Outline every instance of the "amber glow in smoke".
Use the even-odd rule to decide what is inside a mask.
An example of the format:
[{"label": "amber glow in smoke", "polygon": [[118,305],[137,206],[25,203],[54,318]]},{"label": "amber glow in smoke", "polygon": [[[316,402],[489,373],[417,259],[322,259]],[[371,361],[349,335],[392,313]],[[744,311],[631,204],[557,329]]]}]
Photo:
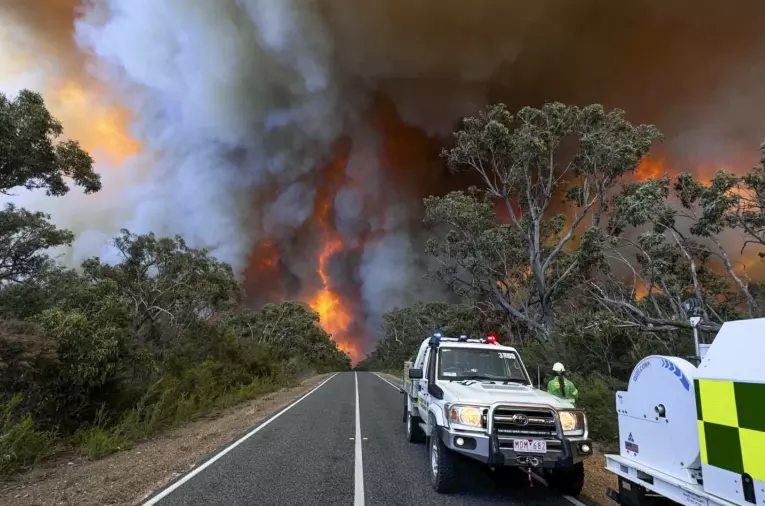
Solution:
[{"label": "amber glow in smoke", "polygon": [[51,112],[59,118],[64,125],[66,134],[79,141],[84,149],[92,153],[100,152],[106,155],[108,164],[113,167],[121,164],[129,157],[139,152],[141,148],[140,144],[128,134],[127,128],[130,118],[128,112],[116,106],[98,106],[101,101],[96,91],[86,89],[74,80],[67,80],[53,85],[51,92],[44,97],[50,104]]},{"label": "amber glow in smoke", "polygon": [[0,90],[5,82],[19,82],[9,92],[14,96],[17,86],[25,87],[41,93],[51,114],[64,125],[64,137],[76,140],[97,159],[99,172],[119,166],[129,157],[138,153],[142,146],[127,131],[133,115],[124,108],[107,100],[107,88],[87,75],[83,56],[76,51],[72,39],[74,15],[74,3],[70,0],[48,0],[44,3],[26,2],[10,0],[10,13],[24,5],[27,10],[20,16],[10,15],[0,6],[0,52],[4,53],[0,67]]},{"label": "amber glow in smoke", "polygon": [[683,172],[691,172],[699,182],[706,185],[710,183],[713,176],[719,170],[725,170],[739,175],[744,174],[753,163],[751,153],[747,153],[737,157],[736,163],[731,163],[731,161],[723,161],[716,163],[712,160],[702,163],[697,163],[687,166],[677,163],[669,163],[666,158],[659,156],[647,156],[643,158],[634,173],[634,180],[643,181],[654,178],[659,178],[665,175],[673,177]]}]

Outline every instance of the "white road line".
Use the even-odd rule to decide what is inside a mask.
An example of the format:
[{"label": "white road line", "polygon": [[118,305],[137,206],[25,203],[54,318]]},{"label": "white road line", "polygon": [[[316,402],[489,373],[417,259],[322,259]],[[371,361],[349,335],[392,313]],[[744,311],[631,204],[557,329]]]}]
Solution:
[{"label": "white road line", "polygon": [[400,391],[401,389],[401,387],[397,386],[377,373],[372,373],[380,379],[387,383],[391,386]]},{"label": "white road line", "polygon": [[[584,503],[572,496],[562,495],[561,497],[565,499],[576,506],[588,506],[584,504]],[[532,472],[532,477],[533,479],[546,487],[549,487],[549,484],[546,479]]]},{"label": "white road line", "polygon": [[359,390],[358,385],[358,373],[354,371],[355,383],[355,400],[356,408],[355,415],[356,419],[355,436],[355,493],[354,506],[364,506],[365,502],[364,493],[363,461],[362,460],[362,437],[360,419]]},{"label": "white road line", "polygon": [[566,495],[562,496],[562,497],[570,502],[576,506],[586,506],[583,502],[579,500],[574,497]]},{"label": "white road line", "polygon": [[[260,425],[214,456],[173,484],[143,504],[143,506],[150,506],[154,505],[201,472],[230,451],[249,438],[267,426],[297,404],[313,393],[338,374],[335,373],[298,399]],[[357,418],[358,416],[358,405],[357,407]]]}]

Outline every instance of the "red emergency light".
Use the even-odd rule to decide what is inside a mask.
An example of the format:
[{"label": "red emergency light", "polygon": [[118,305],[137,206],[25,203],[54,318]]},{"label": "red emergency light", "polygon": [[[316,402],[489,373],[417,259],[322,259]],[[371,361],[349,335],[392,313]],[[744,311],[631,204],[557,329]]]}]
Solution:
[{"label": "red emergency light", "polygon": [[487,338],[487,342],[490,344],[496,344],[497,342],[497,337],[492,333],[490,334],[489,334]]}]

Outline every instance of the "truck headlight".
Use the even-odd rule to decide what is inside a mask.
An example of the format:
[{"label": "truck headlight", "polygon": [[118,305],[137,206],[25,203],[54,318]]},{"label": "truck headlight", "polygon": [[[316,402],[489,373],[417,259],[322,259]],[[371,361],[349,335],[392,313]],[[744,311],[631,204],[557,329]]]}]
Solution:
[{"label": "truck headlight", "polygon": [[453,406],[449,408],[449,420],[450,424],[461,425],[478,428],[482,428],[482,409],[474,406]]},{"label": "truck headlight", "polygon": [[583,436],[585,431],[586,422],[585,415],[582,411],[560,411],[558,414],[564,435],[569,436]]}]

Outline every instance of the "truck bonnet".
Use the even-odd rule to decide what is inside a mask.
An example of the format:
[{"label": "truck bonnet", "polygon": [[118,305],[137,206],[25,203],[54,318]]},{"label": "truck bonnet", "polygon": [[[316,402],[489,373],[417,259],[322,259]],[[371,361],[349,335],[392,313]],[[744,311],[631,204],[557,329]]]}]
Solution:
[{"label": "truck bonnet", "polygon": [[457,382],[439,381],[439,386],[444,390],[445,398],[452,402],[468,403],[473,402],[483,404],[491,404],[499,402],[549,405],[557,409],[565,409],[575,407],[570,402],[529,386],[512,383],[508,384],[496,383],[492,384],[484,381],[465,380]]}]

